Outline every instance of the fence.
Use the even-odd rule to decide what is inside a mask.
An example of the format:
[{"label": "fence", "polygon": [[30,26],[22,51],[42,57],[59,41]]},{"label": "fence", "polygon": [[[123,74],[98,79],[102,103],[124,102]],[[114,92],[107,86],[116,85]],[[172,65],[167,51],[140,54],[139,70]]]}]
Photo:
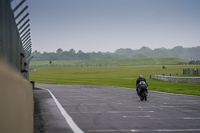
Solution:
[{"label": "fence", "polygon": [[33,65],[34,64],[30,65],[31,68],[30,69],[34,68],[45,67],[116,67],[119,65],[112,64],[114,65],[110,64],[87,64],[89,65],[83,64],[84,65],[79,64],[75,65],[77,64],[35,64]]},{"label": "fence", "polygon": [[[0,0],[0,57],[10,63],[10,65],[14,67],[20,71],[20,69],[23,69],[24,65],[21,65],[20,64],[20,53],[22,53],[25,55],[25,59],[23,60],[22,64],[25,62],[29,65],[31,57],[31,52],[32,48],[31,47],[30,30],[29,17],[28,19],[29,14],[27,11],[28,6],[26,4],[26,0],[22,0],[18,2],[20,0]],[[28,74],[27,77],[28,79]]]},{"label": "fence", "polygon": [[190,75],[195,75],[199,76],[200,74],[199,70],[197,69],[191,69],[187,68],[189,69],[183,69],[183,74]]},{"label": "fence", "polygon": [[171,82],[178,82],[193,83],[200,83],[200,77],[183,77],[171,76],[159,75],[153,74],[155,75],[151,75],[151,79],[152,78],[159,80]]}]

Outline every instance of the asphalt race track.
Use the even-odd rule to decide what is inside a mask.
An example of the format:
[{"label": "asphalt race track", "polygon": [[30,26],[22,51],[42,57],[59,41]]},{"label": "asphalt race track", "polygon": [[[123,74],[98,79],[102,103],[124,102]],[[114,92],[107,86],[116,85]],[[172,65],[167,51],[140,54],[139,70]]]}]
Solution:
[{"label": "asphalt race track", "polygon": [[135,89],[119,87],[105,86],[74,85],[65,85],[43,84],[38,84],[37,82],[36,87],[49,90],[34,90],[35,110],[35,133],[39,132],[73,133],[73,132],[80,133],[127,133],[131,132],[146,133],[156,133],[160,132],[175,133],[200,133],[200,97],[198,96],[181,95],[149,91],[149,93],[147,101],[141,101],[137,95]]}]

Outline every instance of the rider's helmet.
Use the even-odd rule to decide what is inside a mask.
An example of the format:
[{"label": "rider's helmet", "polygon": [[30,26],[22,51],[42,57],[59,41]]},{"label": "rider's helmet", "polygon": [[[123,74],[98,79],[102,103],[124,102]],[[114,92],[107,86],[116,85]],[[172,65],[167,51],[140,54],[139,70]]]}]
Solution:
[{"label": "rider's helmet", "polygon": [[143,77],[143,75],[140,75],[139,78],[142,79]]}]

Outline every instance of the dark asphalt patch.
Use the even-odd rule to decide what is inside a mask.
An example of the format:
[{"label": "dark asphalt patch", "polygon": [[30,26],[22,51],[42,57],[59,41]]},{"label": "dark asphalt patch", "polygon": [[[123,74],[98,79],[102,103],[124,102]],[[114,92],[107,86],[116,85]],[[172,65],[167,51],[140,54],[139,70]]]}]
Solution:
[{"label": "dark asphalt patch", "polygon": [[40,103],[41,97],[43,97],[43,96],[47,98],[50,98],[50,96],[47,92],[46,94],[46,91],[40,90],[35,90],[33,91],[34,95],[34,132],[37,133],[41,132],[45,132],[46,128],[46,121],[43,117],[42,113],[46,112],[43,108]]},{"label": "dark asphalt patch", "polygon": [[51,96],[47,91],[43,90],[35,90],[33,91],[34,97],[34,133],[55,133],[73,133],[71,129],[61,114],[59,109],[57,107]]}]

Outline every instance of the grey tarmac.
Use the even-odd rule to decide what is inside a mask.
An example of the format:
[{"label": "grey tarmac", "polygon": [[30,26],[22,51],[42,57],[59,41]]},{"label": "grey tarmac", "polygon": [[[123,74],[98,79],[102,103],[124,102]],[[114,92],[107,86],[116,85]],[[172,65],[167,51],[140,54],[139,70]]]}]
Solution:
[{"label": "grey tarmac", "polygon": [[[80,133],[82,132],[87,133],[129,133],[133,132],[144,133],[156,133],[160,132],[177,133],[200,133],[200,97],[196,96],[184,95],[150,91],[148,97],[147,101],[141,101],[137,95],[135,89],[129,88],[106,86],[78,85],[66,85],[44,84],[36,83],[36,87],[50,90],[34,90],[35,112],[34,116],[35,118],[35,133],[39,132],[58,133],[71,133],[75,132]],[[60,104],[66,114],[61,111],[56,103],[56,100]],[[73,122],[81,131],[74,131]],[[52,95],[55,96],[53,99]]]}]

